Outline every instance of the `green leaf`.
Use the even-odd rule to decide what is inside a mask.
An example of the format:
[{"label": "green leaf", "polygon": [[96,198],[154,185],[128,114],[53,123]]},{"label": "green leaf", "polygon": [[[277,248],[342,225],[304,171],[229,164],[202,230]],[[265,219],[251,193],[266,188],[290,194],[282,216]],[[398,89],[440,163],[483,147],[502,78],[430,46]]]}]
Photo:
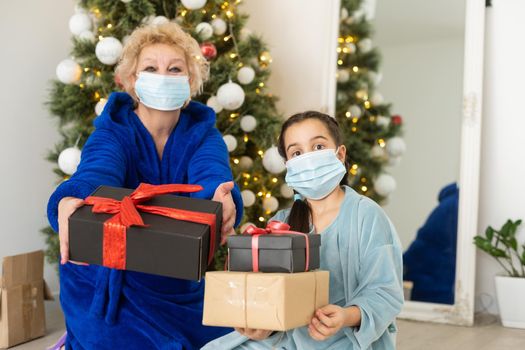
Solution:
[{"label": "green leaf", "polygon": [[517,241],[515,237],[512,237],[508,239],[508,244],[513,250],[517,251]]},{"label": "green leaf", "polygon": [[507,221],[502,227],[500,231],[502,237],[508,237],[511,233],[512,226],[512,222],[509,220],[507,220]]},{"label": "green leaf", "polygon": [[485,232],[485,235],[487,239],[491,241],[493,237],[494,233],[494,229],[490,226],[488,226]]},{"label": "green leaf", "polygon": [[505,251],[501,249],[496,248],[492,248],[491,250],[490,248],[490,254],[495,257],[502,258],[508,258],[508,257]]}]

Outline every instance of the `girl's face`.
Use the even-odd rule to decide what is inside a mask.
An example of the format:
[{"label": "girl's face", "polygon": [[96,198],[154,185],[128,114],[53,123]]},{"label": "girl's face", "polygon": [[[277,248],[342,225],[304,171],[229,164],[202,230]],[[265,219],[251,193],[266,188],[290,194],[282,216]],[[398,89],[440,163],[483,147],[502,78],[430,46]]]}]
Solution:
[{"label": "girl's face", "polygon": [[136,73],[132,80],[136,80],[136,75],[141,72],[146,72],[167,75],[173,75],[175,76],[180,75],[185,76],[189,75],[189,71],[185,57],[184,51],[178,47],[165,44],[153,44],[143,48],[138,57]]},{"label": "girl's face", "polygon": [[293,124],[284,132],[284,141],[286,156],[287,160],[309,152],[317,151],[325,149],[337,149],[337,157],[344,163],[346,153],[346,149],[344,145],[337,146],[327,127],[322,121],[314,118],[310,118]]}]

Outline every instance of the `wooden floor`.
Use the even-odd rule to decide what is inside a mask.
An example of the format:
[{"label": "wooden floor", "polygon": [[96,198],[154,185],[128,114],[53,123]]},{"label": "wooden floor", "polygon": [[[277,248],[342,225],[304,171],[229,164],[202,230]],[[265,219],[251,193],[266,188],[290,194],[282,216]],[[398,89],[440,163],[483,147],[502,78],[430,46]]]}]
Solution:
[{"label": "wooden floor", "polygon": [[[513,329],[501,327],[498,319],[492,315],[477,315],[475,327],[463,327],[398,320],[399,331],[397,341],[399,350],[525,350],[525,330]],[[46,302],[46,316],[48,332],[46,336],[13,348],[15,350],[42,350],[54,343],[64,333],[63,317],[57,301]]]}]

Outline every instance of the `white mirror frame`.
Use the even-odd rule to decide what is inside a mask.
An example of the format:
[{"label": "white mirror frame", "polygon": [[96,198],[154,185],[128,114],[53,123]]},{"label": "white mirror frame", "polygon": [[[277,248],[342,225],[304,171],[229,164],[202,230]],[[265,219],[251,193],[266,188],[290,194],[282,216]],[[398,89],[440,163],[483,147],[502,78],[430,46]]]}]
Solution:
[{"label": "white mirror frame", "polygon": [[455,290],[455,301],[453,305],[411,301],[407,301],[399,317],[403,319],[471,326],[474,320],[474,300],[476,261],[476,250],[472,239],[477,233],[480,159],[481,131],[481,114],[483,71],[484,43],[485,0],[466,0],[463,96],[459,188],[460,189],[459,202]]}]

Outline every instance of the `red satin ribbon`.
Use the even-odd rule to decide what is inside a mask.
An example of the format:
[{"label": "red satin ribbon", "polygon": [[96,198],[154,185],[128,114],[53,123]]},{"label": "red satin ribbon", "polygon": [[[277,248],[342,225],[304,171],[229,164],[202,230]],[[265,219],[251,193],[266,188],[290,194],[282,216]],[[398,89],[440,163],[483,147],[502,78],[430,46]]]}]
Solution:
[{"label": "red satin ribbon", "polygon": [[242,234],[247,234],[252,235],[252,266],[253,272],[259,272],[259,236],[267,234],[294,234],[301,235],[305,237],[306,247],[305,271],[308,271],[309,267],[309,239],[307,234],[295,231],[290,231],[290,227],[288,224],[278,221],[270,221],[265,228],[259,228],[253,225],[249,225]]},{"label": "red satin ribbon", "polygon": [[138,210],[179,220],[205,224],[210,226],[210,238],[208,260],[208,265],[212,261],[215,249],[216,235],[216,215],[164,207],[143,205],[141,203],[149,200],[159,195],[173,193],[192,193],[204,189],[198,185],[175,184],[155,185],[141,183],[134,192],[119,201],[114,199],[94,196],[87,197],[84,202],[88,205],[93,205],[92,212],[114,214],[114,216],[104,222],[103,231],[103,265],[107,267],[124,270],[126,266],[126,229],[132,226],[146,227]]}]

